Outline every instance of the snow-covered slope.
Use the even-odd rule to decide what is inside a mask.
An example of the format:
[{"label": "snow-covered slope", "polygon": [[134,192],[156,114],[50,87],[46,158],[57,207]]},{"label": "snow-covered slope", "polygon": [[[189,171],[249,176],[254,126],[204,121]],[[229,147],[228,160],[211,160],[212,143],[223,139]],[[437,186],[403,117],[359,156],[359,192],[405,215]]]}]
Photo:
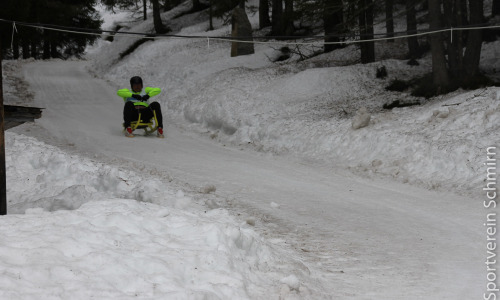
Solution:
[{"label": "snow-covered slope", "polygon": [[[461,91],[427,100],[419,99],[424,105],[387,111],[382,109],[383,104],[396,100],[417,100],[407,94],[385,91],[392,79],[408,80],[430,72],[430,56],[423,58],[418,66],[408,66],[404,60],[385,60],[370,64],[345,65],[356,60],[359,54],[354,45],[301,62],[292,59],[288,62],[274,63],[268,59],[277,53],[278,45],[256,44],[256,54],[248,56],[230,57],[230,43],[197,39],[161,39],[143,44],[140,48],[119,62],[115,62],[114,55],[125,50],[134,39],[117,37],[115,42],[100,49],[92,70],[114,83],[125,86],[129,77],[136,74],[143,76],[147,84],[162,87],[165,91],[159,100],[166,108],[170,122],[181,123],[215,138],[222,143],[237,145],[249,145],[257,150],[279,154],[288,154],[327,162],[334,165],[350,169],[363,176],[389,176],[399,181],[442,190],[479,196],[484,154],[480,150],[493,145],[499,140],[500,88],[493,87],[472,91]],[[490,73],[499,71],[500,41],[483,45],[482,69]],[[200,31],[208,23],[198,23],[182,29],[181,34],[226,35],[231,27],[220,24],[213,32]],[[353,116],[361,107],[367,107],[373,118],[369,127],[354,131],[351,126]],[[378,52],[381,57],[393,49],[400,51],[399,45],[405,41],[399,41],[395,44],[377,43]],[[376,69],[384,65],[389,73],[386,79],[376,79]],[[130,29],[138,32],[144,29],[142,23]],[[252,16],[251,20],[256,28],[258,16]],[[170,20],[171,12],[164,15],[165,20]]]}]

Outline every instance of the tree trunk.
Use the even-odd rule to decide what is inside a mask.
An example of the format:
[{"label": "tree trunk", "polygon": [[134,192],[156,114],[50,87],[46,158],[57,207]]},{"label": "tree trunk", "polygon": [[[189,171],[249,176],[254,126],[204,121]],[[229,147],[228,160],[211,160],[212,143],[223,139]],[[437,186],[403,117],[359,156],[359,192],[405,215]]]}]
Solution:
[{"label": "tree trunk", "polygon": [[[464,67],[467,78],[470,79],[477,76],[479,73],[479,67],[481,50],[482,42],[482,30],[472,30],[468,31],[467,46],[464,56]],[[470,24],[481,24],[484,22],[483,17],[484,9],[483,5],[483,1],[469,1],[470,19]]]},{"label": "tree trunk", "polygon": [[43,45],[43,53],[42,57],[45,61],[45,59],[50,59],[50,41],[49,34],[47,30],[44,30],[43,37],[44,42]]},{"label": "tree trunk", "polygon": [[[450,38],[445,39],[447,46],[448,64],[448,68],[452,76],[457,76],[462,75],[463,67],[463,43],[462,39],[463,33],[462,31],[452,31]],[[449,1],[443,1],[445,27],[450,28],[457,27],[462,25],[462,7],[459,2],[461,0],[453,0]]]},{"label": "tree trunk", "polygon": [[[468,2],[473,2],[471,1],[463,0],[459,0],[458,6],[459,5],[460,5],[461,19],[461,23],[463,26],[468,25],[469,25],[468,20],[469,15],[468,12]],[[474,2],[476,2],[475,0]]]},{"label": "tree trunk", "polygon": [[[387,37],[394,37],[394,21],[393,17],[394,1],[392,0],[386,0],[385,2],[386,16],[386,23]],[[394,39],[389,39],[388,42],[394,42]]]},{"label": "tree trunk", "polygon": [[146,20],[147,20],[147,0],[143,0],[143,19]]},{"label": "tree trunk", "polygon": [[31,57],[35,59],[39,58],[38,57],[37,47],[37,43],[33,40],[31,42]]},{"label": "tree trunk", "polygon": [[210,0],[209,3],[209,29],[210,31],[214,30],[213,23],[213,0]]},{"label": "tree trunk", "polygon": [[[445,52],[441,33],[435,33],[430,35],[430,41],[432,56],[432,69],[433,83],[436,89],[437,94],[448,89],[450,85],[450,80],[446,64]],[[442,28],[442,23],[441,21],[443,16],[441,12],[441,4],[440,0],[428,0],[429,6],[429,20],[430,30],[436,30]]]},{"label": "tree trunk", "polygon": [[[31,57],[35,59],[38,59],[38,50],[41,46],[42,39],[41,38],[39,33],[34,28],[30,28],[31,42]],[[39,5],[41,4],[32,4],[29,9],[29,17],[30,21],[39,23],[38,11],[39,13]]]},{"label": "tree trunk", "polygon": [[[374,38],[373,21],[373,4],[372,0],[359,0],[359,9],[361,10],[359,18],[359,23],[361,38],[361,40],[370,40]],[[375,60],[374,41],[360,43],[361,53],[361,60],[362,64],[374,62]]]},{"label": "tree trunk", "polygon": [[[374,21],[374,13],[373,0],[367,0],[368,8],[367,6],[366,12],[367,28],[366,32],[368,35],[368,39],[374,39],[374,27],[373,29]],[[367,60],[369,62],[375,62],[375,43],[376,42],[373,41],[365,43],[367,44],[368,55]]]},{"label": "tree trunk", "polygon": [[493,0],[492,7],[492,17],[494,17],[500,15],[500,0]]},{"label": "tree trunk", "polygon": [[284,35],[283,16],[283,7],[282,0],[272,0],[272,26],[271,35],[280,36]]},{"label": "tree trunk", "polygon": [[254,48],[252,34],[252,27],[245,10],[239,7],[238,7],[233,10],[232,19],[232,31],[231,36],[235,39],[247,42],[233,42],[231,46],[231,57],[243,55],[247,55],[255,53]]},{"label": "tree trunk", "polygon": [[261,29],[267,27],[271,25],[271,22],[269,16],[269,4],[268,0],[259,0],[259,28]]},{"label": "tree trunk", "polygon": [[57,44],[55,40],[51,40],[50,43],[50,54],[51,58],[59,58],[59,54],[57,50]]},{"label": "tree trunk", "polygon": [[[417,32],[417,22],[416,17],[415,0],[406,0],[407,22],[407,30],[409,34],[413,34]],[[408,37],[409,59],[416,59],[420,57],[418,40],[416,36]]]},{"label": "tree trunk", "polygon": [[27,39],[23,39],[21,40],[22,46],[22,55],[23,59],[28,59],[30,56],[30,41]]},{"label": "tree trunk", "polygon": [[[19,53],[20,55],[19,48],[19,39],[18,34],[14,33],[13,42],[13,50],[12,48],[14,59],[19,59]],[[1,52],[1,48],[0,50]]]},{"label": "tree trunk", "polygon": [[157,34],[163,34],[167,32],[167,30],[165,26],[163,25],[161,17],[160,9],[159,0],[151,0],[151,1],[153,5],[153,15],[154,27]]},{"label": "tree trunk", "polygon": [[[5,131],[4,124],[5,123],[4,116],[4,108],[3,89],[2,60],[2,46],[0,42],[0,215],[7,215],[7,199],[6,178],[5,155],[5,139],[4,135]],[[2,34],[0,34],[0,40],[1,42]]]},{"label": "tree trunk", "polygon": [[293,35],[295,30],[293,21],[294,21],[293,0],[285,0],[284,24],[284,32],[286,36],[291,36]]},{"label": "tree trunk", "polygon": [[[453,43],[453,40],[455,40],[455,45],[456,47],[457,32],[450,32],[451,37],[445,36],[444,42],[446,43],[446,48],[447,58],[449,69],[456,70],[450,74],[457,74],[458,70],[455,69],[458,64],[458,60]],[[443,6],[443,13],[444,27],[448,28],[457,26],[454,22],[453,10],[454,4],[453,6],[455,0],[448,1],[444,1]]]},{"label": "tree trunk", "polygon": [[330,42],[335,43],[340,42],[339,34],[341,33],[341,26],[343,23],[343,9],[342,0],[324,0],[324,6],[323,19],[324,23],[325,39],[324,52],[326,53],[342,47],[340,44],[325,44]]}]

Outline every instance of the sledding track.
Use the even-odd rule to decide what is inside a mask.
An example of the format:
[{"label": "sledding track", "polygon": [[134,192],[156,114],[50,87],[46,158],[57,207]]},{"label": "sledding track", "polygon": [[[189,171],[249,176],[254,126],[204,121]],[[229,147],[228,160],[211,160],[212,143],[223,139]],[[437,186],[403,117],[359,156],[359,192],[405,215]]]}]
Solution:
[{"label": "sledding track", "polygon": [[[123,101],[115,95],[116,87],[91,76],[85,69],[85,62],[50,61],[27,64],[22,71],[35,96],[35,106],[45,107],[42,119],[29,131],[23,133],[95,157],[105,163],[125,160],[144,169],[152,169],[195,187],[211,184],[217,186],[217,194],[232,203],[228,210],[240,211],[257,219],[258,229],[272,239],[281,239],[283,244],[293,250],[306,267],[299,271],[309,289],[322,297],[329,295],[335,299],[478,299],[485,292],[486,276],[484,261],[486,257],[484,222],[485,218],[481,201],[450,194],[438,193],[390,182],[361,180],[342,171],[226,147],[203,137],[184,133],[166,121],[166,140],[149,137],[124,138],[120,130]],[[270,206],[271,202],[279,204],[279,208]]]}]

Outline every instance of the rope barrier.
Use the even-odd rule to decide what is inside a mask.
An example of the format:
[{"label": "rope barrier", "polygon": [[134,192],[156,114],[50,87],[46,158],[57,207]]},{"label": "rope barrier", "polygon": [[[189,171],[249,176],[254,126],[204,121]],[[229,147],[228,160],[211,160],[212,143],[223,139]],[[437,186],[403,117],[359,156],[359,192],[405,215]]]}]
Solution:
[{"label": "rope barrier", "polygon": [[300,42],[278,41],[263,41],[247,40],[250,39],[262,38],[269,39],[284,39],[282,38],[298,39],[298,37],[269,36],[267,37],[242,37],[238,38],[210,36],[193,36],[179,35],[157,34],[134,32],[124,32],[101,30],[97,30],[59,26],[55,25],[38,24],[0,19],[0,22],[13,23],[12,40],[14,35],[14,30],[18,32],[16,26],[22,26],[40,29],[67,33],[87,35],[98,36],[102,36],[108,34],[118,37],[139,37],[145,39],[164,39],[168,38],[191,39],[206,39],[210,48],[210,41],[231,42],[260,44],[277,45],[315,45],[319,43],[325,45],[346,44],[350,44],[381,41],[408,38],[434,34],[438,33],[449,32],[453,35],[453,31],[468,31],[473,30],[496,29],[500,28],[500,25],[476,26],[460,27],[444,28],[430,31],[418,32],[413,34],[399,35],[395,35],[408,32],[396,32],[394,36],[368,39],[357,39],[334,42],[325,42],[323,38],[330,37],[345,37],[341,35],[318,36],[300,37],[303,38],[313,38],[319,40],[315,42]]}]

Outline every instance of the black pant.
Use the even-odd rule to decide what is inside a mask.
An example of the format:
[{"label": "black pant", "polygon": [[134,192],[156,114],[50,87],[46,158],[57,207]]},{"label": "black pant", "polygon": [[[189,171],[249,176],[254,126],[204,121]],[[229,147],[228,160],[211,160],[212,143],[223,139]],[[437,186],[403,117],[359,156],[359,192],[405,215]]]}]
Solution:
[{"label": "black pant", "polygon": [[125,103],[123,114],[124,118],[124,127],[130,127],[132,122],[138,120],[140,111],[142,122],[149,122],[150,119],[154,117],[153,111],[157,112],[156,113],[156,117],[158,122],[158,127],[164,128],[163,127],[161,108],[160,104],[158,102],[154,102],[149,105],[149,107],[142,107],[138,110],[133,103],[129,101]]}]

